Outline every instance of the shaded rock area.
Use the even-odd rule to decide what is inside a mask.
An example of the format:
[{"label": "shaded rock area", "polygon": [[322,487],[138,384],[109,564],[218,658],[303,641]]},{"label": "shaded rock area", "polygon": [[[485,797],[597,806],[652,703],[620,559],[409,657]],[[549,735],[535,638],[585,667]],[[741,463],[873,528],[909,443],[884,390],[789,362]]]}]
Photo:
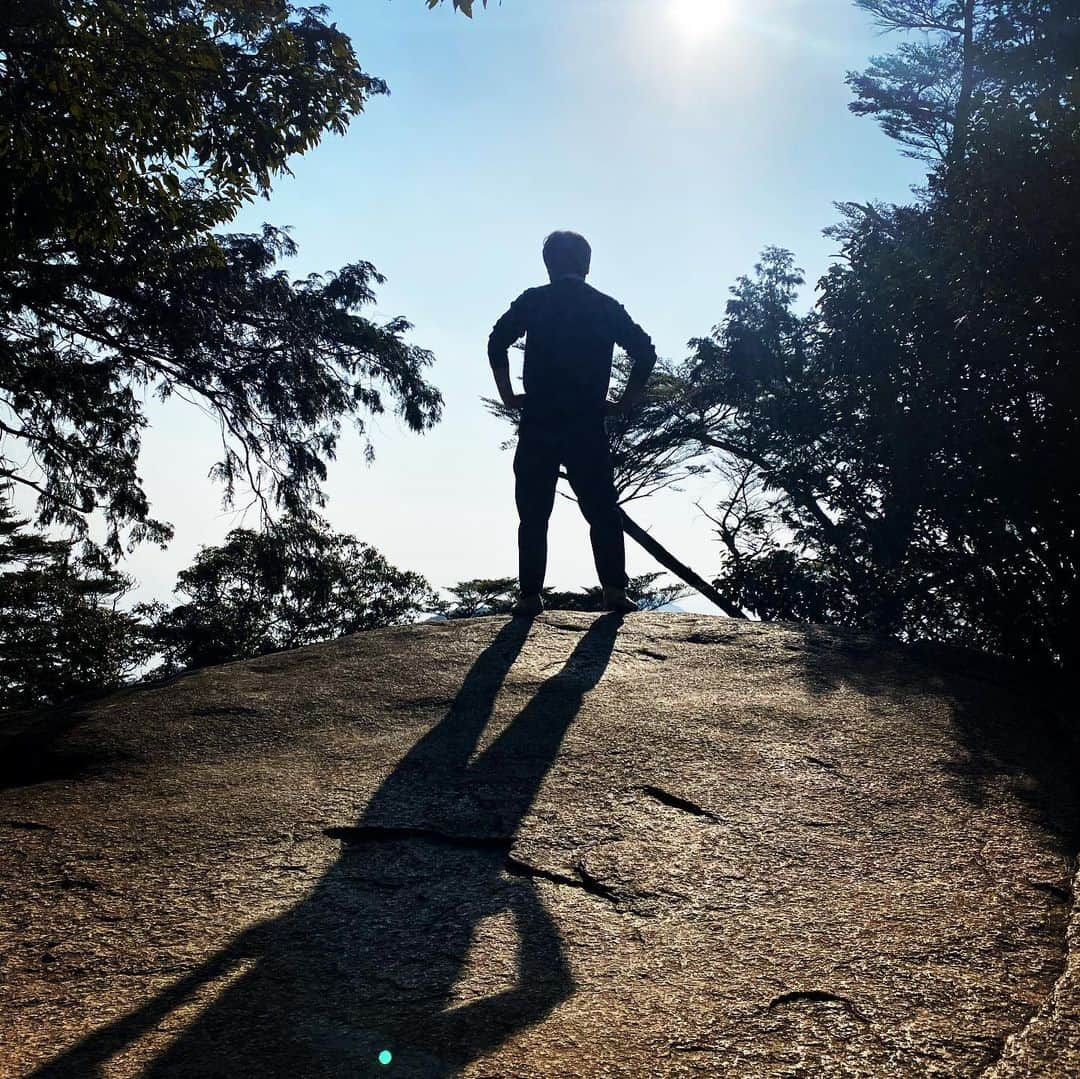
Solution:
[{"label": "shaded rock area", "polygon": [[7,729],[0,738],[0,1071],[5,1077],[640,1076],[1080,1076],[1080,968],[1072,882],[1077,837],[1071,754],[1057,721],[995,675],[844,633],[680,615],[596,616],[554,612],[530,625],[491,618],[382,631],[205,671]]}]

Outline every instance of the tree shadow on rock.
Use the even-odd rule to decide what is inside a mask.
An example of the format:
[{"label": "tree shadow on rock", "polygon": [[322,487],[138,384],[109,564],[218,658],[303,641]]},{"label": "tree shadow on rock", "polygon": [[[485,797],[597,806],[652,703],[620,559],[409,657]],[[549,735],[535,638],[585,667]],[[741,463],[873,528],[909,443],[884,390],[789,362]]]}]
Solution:
[{"label": "tree shadow on rock", "polygon": [[1075,780],[1078,739],[1075,722],[1052,696],[1044,673],[958,647],[931,643],[910,645],[853,631],[800,626],[800,677],[814,695],[825,695],[847,685],[865,697],[878,698],[902,709],[920,694],[937,693],[951,707],[955,753],[940,766],[964,799],[973,806],[983,806],[991,788],[1006,782],[1016,800],[1027,806],[1036,820],[1057,838],[1062,853],[1072,856],[1080,843],[1080,808]]},{"label": "tree shadow on rock", "polygon": [[125,759],[123,754],[90,747],[74,747],[65,744],[66,737],[89,718],[90,712],[80,704],[63,706],[42,715],[39,710],[25,715],[0,717],[0,791],[43,783],[81,779],[122,763]]},{"label": "tree shadow on rock", "polygon": [[[257,925],[137,1011],[93,1034],[36,1073],[38,1079],[100,1074],[105,1063],[155,1028],[177,1022],[176,1010],[217,990],[217,995],[143,1071],[154,1079],[218,1076],[307,1077],[389,1074],[431,1077],[448,1076],[542,1018],[572,993],[573,985],[556,926],[540,901],[531,879],[505,873],[506,855],[585,695],[601,679],[613,649],[620,621],[615,615],[597,618],[560,671],[542,684],[522,711],[474,758],[477,745],[494,712],[497,695],[529,632],[528,622],[507,623],[473,665],[445,717],[411,749],[374,795],[357,824],[326,830],[344,843],[343,854],[305,898],[280,916]],[[498,925],[495,935],[481,935],[482,923]],[[390,1053],[390,1067],[380,1064],[379,1053]],[[485,944],[469,950],[479,933]]]}]

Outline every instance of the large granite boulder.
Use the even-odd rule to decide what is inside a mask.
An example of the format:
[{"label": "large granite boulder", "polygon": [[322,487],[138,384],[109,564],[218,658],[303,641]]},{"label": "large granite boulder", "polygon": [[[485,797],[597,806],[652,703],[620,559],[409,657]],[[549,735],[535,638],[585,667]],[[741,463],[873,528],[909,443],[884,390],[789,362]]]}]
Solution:
[{"label": "large granite boulder", "polygon": [[610,1076],[856,1077],[1080,1075],[1080,925],[1072,911],[1076,822],[1070,742],[1057,719],[995,669],[832,631],[679,615],[596,616],[553,613],[529,624],[489,618],[384,631],[205,671],[4,729],[0,742],[0,1075],[37,1077]]}]

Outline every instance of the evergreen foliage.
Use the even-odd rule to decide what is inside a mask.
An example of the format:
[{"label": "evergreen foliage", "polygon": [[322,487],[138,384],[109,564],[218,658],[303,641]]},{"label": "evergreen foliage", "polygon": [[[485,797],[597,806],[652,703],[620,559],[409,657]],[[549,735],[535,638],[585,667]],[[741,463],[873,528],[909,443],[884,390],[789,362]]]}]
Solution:
[{"label": "evergreen foliage", "polygon": [[[802,276],[789,252],[768,248],[754,272],[735,283],[724,319],[710,335],[692,342],[692,360],[657,390],[668,404],[648,439],[708,450],[729,479],[729,495],[713,515],[725,559],[716,587],[760,617],[835,622],[913,638],[945,640],[1041,663],[1074,664],[1079,657],[1075,629],[1080,610],[1080,477],[1075,466],[1080,432],[1080,387],[1075,360],[1080,318],[1080,10],[1058,0],[939,3],[933,0],[862,2],[891,27],[925,30],[925,47],[949,59],[940,69],[918,68],[906,45],[853,81],[857,111],[874,113],[907,148],[937,155],[924,194],[911,206],[846,205],[834,235],[842,254],[818,285],[818,304],[805,316],[795,310]],[[943,103],[930,127],[934,101]]]},{"label": "evergreen foliage", "polygon": [[422,576],[395,568],[375,549],[346,534],[336,533],[316,517],[287,518],[261,530],[235,529],[220,546],[203,548],[191,566],[179,573],[176,589],[183,601],[164,614],[156,627],[157,642],[165,655],[165,670],[199,667],[325,641],[350,633],[411,622],[423,611],[435,609],[439,601]]},{"label": "evergreen foliage", "polygon": [[[454,599],[450,602],[441,604],[440,609],[449,619],[508,614],[517,600],[518,592],[516,578],[498,578],[494,579],[474,579],[458,583],[448,590]],[[657,572],[630,578],[626,591],[628,597],[638,604],[641,610],[655,610],[684,598],[689,593],[680,585],[657,585],[662,575]],[[563,591],[547,588],[542,592],[547,609],[597,612],[604,610],[601,586],[586,586],[578,591]]]},{"label": "evergreen foliage", "polygon": [[442,399],[423,377],[432,356],[407,342],[408,323],[398,317],[380,325],[362,315],[382,277],[366,261],[294,282],[278,265],[296,250],[287,234],[270,226],[247,236],[218,231],[326,133],[342,133],[370,96],[386,92],[385,83],[359,68],[350,40],[328,21],[326,8],[302,8],[282,0],[40,0],[6,5],[0,15],[0,321],[0,478],[36,492],[40,526],[58,525],[86,534],[88,516],[99,510],[107,525],[106,547],[116,556],[127,539],[166,542],[171,528],[153,517],[137,464],[147,396],[182,397],[215,417],[221,431],[221,457],[214,471],[230,500],[238,481],[295,514],[315,500],[345,420],[364,432],[364,417],[393,408],[411,429],[422,430],[437,420]]},{"label": "evergreen foliage", "polygon": [[147,606],[122,607],[132,582],[97,554],[80,554],[71,541],[50,540],[26,528],[29,522],[15,515],[6,496],[0,498],[0,710],[28,709],[56,703],[86,693],[118,686],[149,660],[155,650],[149,625],[155,611]]}]

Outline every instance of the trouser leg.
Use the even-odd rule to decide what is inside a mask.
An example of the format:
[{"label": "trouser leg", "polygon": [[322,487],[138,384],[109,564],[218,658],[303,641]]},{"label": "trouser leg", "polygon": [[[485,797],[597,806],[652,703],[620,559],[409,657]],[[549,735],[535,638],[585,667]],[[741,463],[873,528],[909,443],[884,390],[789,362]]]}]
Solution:
[{"label": "trouser leg", "polygon": [[557,446],[545,432],[532,429],[523,424],[519,431],[519,438],[514,460],[515,484],[515,497],[519,518],[518,540],[519,556],[519,584],[523,595],[539,594],[542,590],[546,570],[548,522],[553,508],[560,464]]},{"label": "trouser leg", "polygon": [[625,550],[621,511],[618,506],[607,434],[601,424],[570,439],[564,453],[567,474],[583,514],[590,526],[590,537],[600,585],[613,588],[625,588],[628,582],[625,567]]}]

